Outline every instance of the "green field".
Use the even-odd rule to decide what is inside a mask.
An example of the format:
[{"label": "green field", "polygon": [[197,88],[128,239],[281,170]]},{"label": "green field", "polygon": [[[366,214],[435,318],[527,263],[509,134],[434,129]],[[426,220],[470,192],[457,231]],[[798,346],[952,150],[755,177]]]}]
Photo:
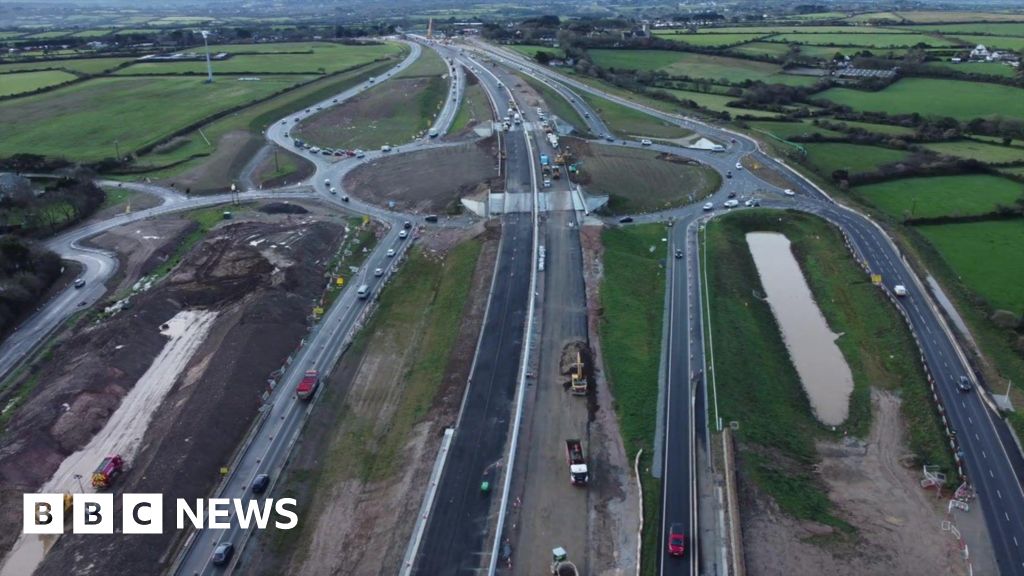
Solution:
[{"label": "green field", "polygon": [[545,52],[556,58],[561,58],[565,55],[562,49],[539,45],[511,45],[507,47],[527,57],[532,59],[538,51]]},{"label": "green field", "polygon": [[700,106],[712,111],[719,112],[728,112],[733,115],[746,115],[759,118],[773,118],[778,115],[772,112],[728,106],[728,103],[737,100],[736,97],[692,91],[684,90],[658,89],[664,92],[668,93],[681,100],[692,100]]},{"label": "green field", "polygon": [[780,66],[770,63],[726,57],[683,52],[652,50],[626,50],[596,49],[589,52],[595,64],[603,67],[627,70],[659,70],[675,76],[685,76],[693,78],[705,78],[733,83],[738,83],[747,80],[755,80],[767,83],[777,83],[801,86],[812,85],[817,80],[811,77],[783,74]]},{"label": "green field", "polygon": [[580,93],[583,98],[604,121],[608,128],[622,137],[649,137],[667,139],[672,139],[687,136],[693,132],[675,125],[663,122],[647,114],[587,93]]},{"label": "green field", "polygon": [[871,48],[904,47],[910,47],[922,44],[933,47],[955,46],[954,42],[921,34],[905,34],[883,33],[865,34],[833,33],[831,34],[784,34],[772,37],[772,41],[777,41],[810,45],[829,46],[853,46]]},{"label": "green field", "polygon": [[656,32],[655,35],[659,38],[670,41],[682,43],[695,46],[708,47],[730,46],[747,42],[761,38],[765,34],[735,33],[708,34],[674,33]]},{"label": "green field", "polygon": [[929,63],[928,67],[947,69],[969,74],[982,74],[1006,77],[1014,77],[1016,73],[1016,69],[1003,63],[991,62],[966,62],[956,63],[947,61]]},{"label": "green field", "polygon": [[954,141],[923,144],[925,148],[932,150],[941,154],[982,161],[988,163],[1007,163],[1024,161],[1024,146],[1005,146],[980,142],[972,140],[958,140]]},{"label": "green field", "polygon": [[880,31],[895,33],[903,32],[899,29],[876,27],[838,26],[818,25],[804,26],[780,24],[775,26],[726,27],[722,28],[702,28],[699,33],[738,33],[743,32],[765,34],[782,34],[786,33],[799,34],[827,34],[831,33],[850,34],[876,34]]},{"label": "green field", "polygon": [[161,139],[181,127],[221,111],[288,88],[301,81],[303,77],[288,77],[287,80],[265,79],[259,82],[222,81],[209,85],[203,84],[201,78],[97,78],[41,95],[0,102],[0,124],[5,126],[8,133],[0,142],[0,157],[21,152],[65,156],[78,160],[89,161],[115,156],[115,141],[123,155]]},{"label": "green field", "polygon": [[970,289],[985,298],[993,308],[1009,310],[1019,314],[1024,308],[1024,291],[1020,290],[1024,282],[1024,268],[1021,264],[1021,256],[1024,252],[1024,220],[1011,220],[914,227],[938,249],[944,259]]},{"label": "green field", "polygon": [[458,111],[450,129],[450,133],[456,133],[472,123],[487,122],[493,119],[493,111],[487,95],[480,83],[475,81],[467,84]]},{"label": "green field", "polygon": [[299,123],[292,132],[307,141],[322,146],[350,149],[374,149],[386,144],[404,145],[425,132],[441,109],[448,92],[448,83],[440,73],[448,69],[434,50],[423,50],[419,59],[400,75],[383,82],[344,104],[317,113]]},{"label": "green field", "polygon": [[955,38],[969,44],[971,48],[978,44],[983,44],[990,50],[996,49],[1005,50],[1011,50],[1019,53],[1024,51],[1024,38],[1018,37],[991,36],[973,35],[964,35],[956,34]]},{"label": "green field", "polygon": [[0,74],[0,96],[6,96],[29,92],[42,88],[59,84],[76,79],[76,76],[63,71],[55,70],[32,72],[22,72],[7,74]]},{"label": "green field", "polygon": [[721,185],[721,176],[711,167],[677,157],[669,157],[652,151],[577,142],[573,142],[570,147],[582,163],[579,176],[572,179],[582,184],[588,192],[609,196],[608,210],[616,214],[632,214],[653,212],[703,200],[707,196],[715,192]]},{"label": "green field", "polygon": [[896,219],[909,218],[930,218],[944,216],[968,216],[988,213],[994,211],[997,205],[1012,206],[1017,199],[1024,198],[1024,185],[1007,179],[985,174],[945,176],[900,179],[854,188],[854,194]]},{"label": "green field", "polygon": [[[311,53],[277,54],[261,50],[262,54],[245,54],[231,57],[222,61],[212,61],[213,74],[268,73],[282,73],[305,74],[330,73],[344,70],[396,54],[400,51],[399,44],[359,46],[350,46],[328,43],[299,43],[295,44],[276,44],[278,51],[311,51]],[[202,60],[181,62],[145,62],[134,64],[118,71],[118,75],[157,74],[206,74],[206,63]],[[266,45],[236,45],[225,49],[230,53],[250,52],[253,47],[265,48]]]},{"label": "green field", "polygon": [[1024,118],[1024,90],[1003,85],[939,79],[908,78],[900,80],[879,92],[869,92],[845,88],[832,88],[816,96],[859,110],[885,112],[892,114],[907,114],[918,113],[925,116],[947,116],[962,120],[999,114],[1012,117]]},{"label": "green field", "polygon": [[836,170],[844,169],[852,173],[872,171],[882,165],[900,161],[907,156],[903,151],[871,146],[842,143],[806,143],[802,145],[809,151],[806,161],[816,172],[827,178]]},{"label": "green field", "polygon": [[[955,33],[975,34],[973,33],[1007,36],[1013,36],[1024,37],[1024,22],[1018,22],[1016,23],[971,23],[949,24],[925,25],[909,26],[902,28],[911,31],[918,31],[922,30],[938,32],[945,34],[956,35]],[[1024,15],[1020,18],[1024,21]]]},{"label": "green field", "polygon": [[865,277],[865,273],[849,255],[837,230],[822,220],[806,214],[756,210],[739,212],[714,221],[707,228],[707,256],[710,320],[715,353],[715,386],[723,421],[737,421],[741,473],[773,497],[783,511],[799,519],[811,519],[848,531],[852,528],[836,515],[813,465],[819,460],[814,441],[830,434],[814,417],[769,305],[756,295],[764,292],[745,239],[747,231],[783,232],[793,244],[793,252],[832,331],[842,335],[836,341],[854,376],[854,389],[850,397],[849,416],[837,432],[865,438],[871,421],[870,387],[895,390],[902,396],[901,412],[909,425],[909,445],[919,461],[937,464],[949,472],[952,468],[951,455],[947,451],[924,378],[916,359],[918,355],[902,319]]},{"label": "green field", "polygon": [[840,122],[849,127],[861,128],[869,132],[892,135],[911,135],[915,133],[915,128],[893,125],[881,124],[844,120],[837,120],[829,119],[830,122]]},{"label": "green field", "polygon": [[750,127],[759,130],[770,133],[783,140],[798,136],[807,136],[814,133],[821,134],[825,136],[842,136],[842,133],[815,126],[809,123],[801,122],[749,122]]},{"label": "green field", "polygon": [[753,42],[730,48],[729,51],[752,56],[768,56],[780,58],[786,55],[789,51],[789,45],[784,43],[764,42]]},{"label": "green field", "polygon": [[97,74],[113,68],[132,59],[128,58],[78,58],[74,59],[36,61],[23,62],[8,64],[0,64],[0,73],[11,71],[53,69],[86,74]]}]

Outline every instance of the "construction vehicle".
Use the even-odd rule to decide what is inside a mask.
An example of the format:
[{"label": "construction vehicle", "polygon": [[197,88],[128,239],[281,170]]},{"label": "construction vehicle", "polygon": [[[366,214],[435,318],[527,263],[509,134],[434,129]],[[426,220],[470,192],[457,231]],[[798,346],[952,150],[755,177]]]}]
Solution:
[{"label": "construction vehicle", "polygon": [[580,486],[585,486],[588,482],[589,477],[588,470],[582,447],[582,442],[578,439],[569,439],[565,441],[566,447],[567,459],[570,469],[570,480],[573,485]]},{"label": "construction vehicle", "polygon": [[99,491],[110,487],[123,470],[124,464],[123,458],[119,455],[112,455],[103,459],[92,475],[92,486]]},{"label": "construction vehicle", "polygon": [[540,164],[543,166],[548,166],[550,163],[550,159],[548,155],[546,154],[540,154]]},{"label": "construction vehicle", "polygon": [[312,397],[318,387],[319,381],[319,374],[317,370],[307,370],[296,388],[297,397],[301,400],[306,400]]},{"label": "construction vehicle", "polygon": [[584,375],[584,365],[582,359],[581,353],[577,351],[577,358],[572,367],[570,390],[573,395],[585,396],[588,391],[588,383]]},{"label": "construction vehicle", "polygon": [[563,547],[557,547],[552,550],[553,559],[551,566],[551,574],[554,576],[578,576],[579,572],[575,565],[567,559],[567,553]]}]

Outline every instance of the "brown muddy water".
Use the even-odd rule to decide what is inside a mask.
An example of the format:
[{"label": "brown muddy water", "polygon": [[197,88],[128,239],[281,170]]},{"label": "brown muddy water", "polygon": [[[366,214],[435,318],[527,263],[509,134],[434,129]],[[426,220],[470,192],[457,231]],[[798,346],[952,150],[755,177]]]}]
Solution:
[{"label": "brown muddy water", "polygon": [[835,341],[839,335],[832,333],[815,301],[801,270],[790,248],[790,241],[782,233],[752,232],[745,236],[772,311],[780,328],[785,343],[816,417],[824,424],[834,426],[841,424],[847,417],[853,382],[851,371]]}]

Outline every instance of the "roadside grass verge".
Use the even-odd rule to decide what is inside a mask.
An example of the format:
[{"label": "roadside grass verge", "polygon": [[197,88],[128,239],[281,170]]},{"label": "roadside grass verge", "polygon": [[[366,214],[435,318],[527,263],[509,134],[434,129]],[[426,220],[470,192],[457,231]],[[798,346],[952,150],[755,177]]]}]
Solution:
[{"label": "roadside grass verge", "polygon": [[642,136],[665,139],[672,139],[685,137],[691,135],[691,131],[669,123],[663,122],[647,114],[584,92],[580,94],[594,110],[604,120],[608,127],[620,137],[637,137]]},{"label": "roadside grass verge", "polygon": [[454,135],[472,123],[487,123],[493,119],[493,113],[489,99],[475,76],[470,76],[471,80],[467,81],[462,100],[449,132]]},{"label": "roadside grass verge", "polygon": [[347,222],[348,230],[344,239],[335,256],[326,268],[335,278],[340,277],[344,279],[345,285],[338,285],[336,281],[331,283],[324,294],[322,306],[325,310],[330,308],[345,287],[357,280],[356,273],[351,271],[361,266],[366,256],[376,243],[376,237],[373,226],[369,220],[364,218],[349,218]]},{"label": "roadside grass verge", "polygon": [[520,75],[519,78],[524,81],[541,95],[550,113],[556,116],[573,127],[573,134],[585,138],[591,136],[586,123],[582,117],[570,103],[553,89],[542,82],[530,76]]},{"label": "roadside grass verge", "polygon": [[605,366],[626,451],[631,460],[642,447],[644,454],[640,462],[642,486],[645,494],[642,574],[657,574],[657,555],[661,499],[660,482],[649,474],[653,456],[664,307],[666,244],[661,241],[666,234],[664,226],[652,224],[623,228],[606,229],[602,235],[604,250],[604,275],[600,287],[601,313],[600,332]]},{"label": "roadside grass verge", "polygon": [[[919,362],[919,354],[902,319],[850,257],[839,231],[826,222],[804,213],[760,211],[744,211],[714,221],[707,227],[707,260],[710,295],[711,328],[715,349],[718,398],[724,421],[738,421],[739,463],[742,472],[777,502],[782,510],[796,518],[824,523],[849,533],[856,529],[838,515],[828,499],[826,489],[812,470],[818,459],[814,441],[836,437],[844,432],[862,438],[867,436],[871,422],[870,386],[893,390],[901,396],[901,410],[908,427],[908,444],[920,463],[936,464],[949,474],[955,469]],[[785,233],[818,305],[833,332],[842,334],[837,343],[854,376],[854,388],[849,400],[849,417],[834,433],[816,420],[769,305],[754,294],[764,293],[744,236],[753,230]]]}]

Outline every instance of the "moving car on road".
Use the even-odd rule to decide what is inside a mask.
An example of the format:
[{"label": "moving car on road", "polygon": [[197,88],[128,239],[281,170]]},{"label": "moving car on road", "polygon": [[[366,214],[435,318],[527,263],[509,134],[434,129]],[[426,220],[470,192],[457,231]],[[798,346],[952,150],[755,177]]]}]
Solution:
[{"label": "moving car on road", "polygon": [[685,551],[685,535],[683,532],[683,528],[681,523],[672,523],[669,532],[667,539],[667,548],[668,552],[671,556],[680,557],[684,555]]},{"label": "moving car on road", "polygon": [[783,193],[787,196],[794,196],[795,194],[795,192],[791,189],[784,189]]},{"label": "moving car on road", "polygon": [[972,385],[969,379],[965,376],[961,375],[957,384],[959,391],[964,392],[968,392],[972,389]]},{"label": "moving car on road", "polygon": [[711,211],[714,209],[714,205],[712,202],[708,202],[703,205],[703,210],[706,211]]},{"label": "moving car on road", "polygon": [[232,543],[228,542],[229,543],[222,543],[218,544],[213,553],[211,559],[212,564],[216,566],[224,566],[229,563],[233,555],[234,548]]},{"label": "moving car on road", "polygon": [[81,278],[77,278],[74,282],[74,288],[78,289],[84,287],[86,283],[85,279]]},{"label": "moving car on road", "polygon": [[267,489],[269,485],[270,481],[269,475],[265,474],[259,474],[254,477],[252,484],[252,490],[253,494],[263,494]]},{"label": "moving car on road", "polygon": [[652,145],[652,141],[648,139],[642,139],[641,141],[641,145],[646,146],[650,146]]},{"label": "moving car on road", "polygon": [[396,254],[395,248],[394,250],[393,248],[387,250],[386,255],[388,257],[394,257]]}]

